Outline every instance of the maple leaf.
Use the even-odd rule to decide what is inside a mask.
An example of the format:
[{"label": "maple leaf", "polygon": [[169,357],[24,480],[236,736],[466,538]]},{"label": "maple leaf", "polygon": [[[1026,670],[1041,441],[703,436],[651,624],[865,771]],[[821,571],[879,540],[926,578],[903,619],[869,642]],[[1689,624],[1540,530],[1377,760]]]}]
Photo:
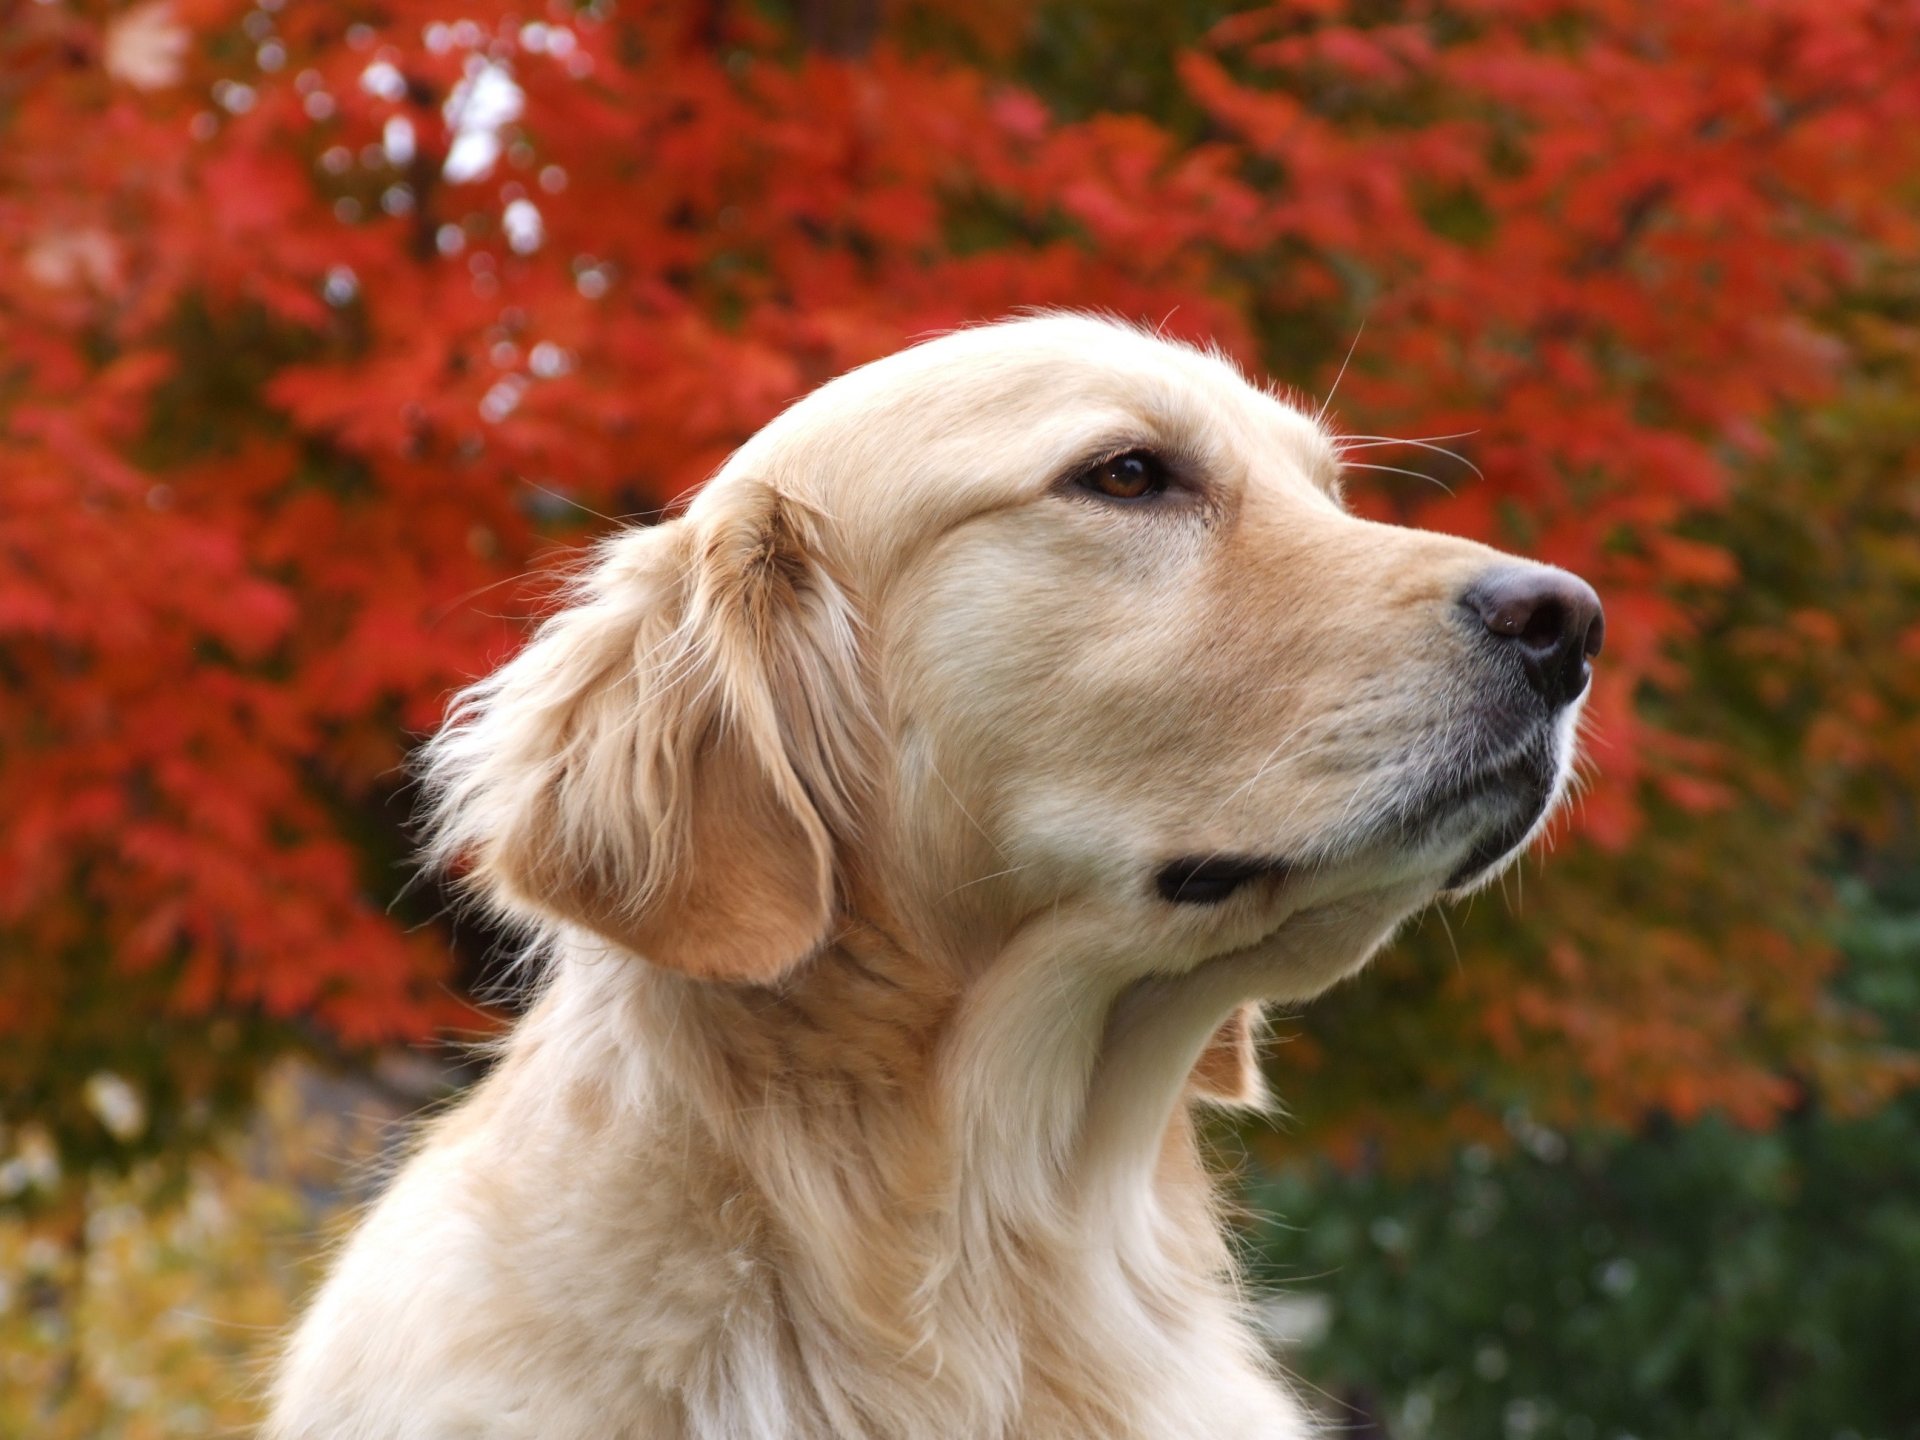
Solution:
[{"label": "maple leaf", "polygon": [[[1353,433],[1349,491],[1363,513],[1472,535],[1582,570],[1605,592],[1610,635],[1589,711],[1596,771],[1518,917],[1483,904],[1460,931],[1461,961],[1433,934],[1314,1011],[1299,1055],[1341,1056],[1315,1073],[1320,1142],[1355,1153],[1382,1128],[1411,1149],[1497,1129],[1504,1092],[1623,1122],[1651,1107],[1778,1106],[1788,1071],[1872,1094],[1889,1067],[1827,1006],[1812,861],[1837,832],[1884,830],[1916,763],[1912,516],[1895,499],[1920,352],[1886,278],[1920,238],[1910,179],[1920,168],[1920,19],[1902,6],[1445,0],[1418,12],[1333,0],[1250,8],[1151,55],[1100,15],[917,2],[821,56],[776,7],[572,6],[562,12],[396,0],[366,13],[159,0],[116,12],[32,5],[0,34],[0,64],[20,76],[0,124],[0,542],[0,1076],[56,1075],[73,1033],[150,1060],[149,1080],[208,1097],[277,1047],[417,1038],[452,1019],[446,977],[480,974],[479,940],[450,952],[430,888],[393,902],[408,853],[403,759],[455,686],[508,655],[574,555],[614,517],[658,514],[799,393],[928,331],[1046,303],[1108,309],[1226,349]],[[1712,965],[1757,920],[1784,946],[1764,966]],[[76,1098],[62,1142],[108,1141]],[[207,1043],[148,1045],[156,1014]]]}]

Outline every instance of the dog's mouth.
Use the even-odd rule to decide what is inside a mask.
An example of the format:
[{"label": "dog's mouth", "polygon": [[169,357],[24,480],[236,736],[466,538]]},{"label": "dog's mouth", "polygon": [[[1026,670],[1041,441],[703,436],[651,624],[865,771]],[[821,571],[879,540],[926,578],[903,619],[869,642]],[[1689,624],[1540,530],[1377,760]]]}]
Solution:
[{"label": "dog's mouth", "polygon": [[1472,768],[1439,766],[1427,784],[1403,795],[1365,834],[1331,851],[1283,855],[1255,852],[1224,852],[1176,857],[1161,864],[1152,879],[1158,897],[1169,904],[1191,907],[1215,907],[1260,882],[1280,882],[1297,874],[1326,871],[1381,849],[1411,854],[1455,851],[1464,839],[1468,848],[1437,888],[1442,894],[1470,889],[1506,863],[1531,835],[1552,804],[1561,779],[1558,746],[1553,732],[1544,726],[1517,747]]},{"label": "dog's mouth", "polygon": [[1173,904],[1196,906],[1216,906],[1255,881],[1272,878],[1284,878],[1292,866],[1283,858],[1274,856],[1220,855],[1182,857],[1168,862],[1155,873],[1155,888],[1162,899]]},{"label": "dog's mouth", "polygon": [[1466,856],[1448,874],[1440,889],[1445,892],[1470,888],[1498,868],[1527,840],[1553,801],[1560,771],[1551,736],[1543,735],[1514,754],[1461,776],[1446,778],[1415,800],[1398,827],[1407,842],[1414,845],[1466,822],[1476,828]]}]

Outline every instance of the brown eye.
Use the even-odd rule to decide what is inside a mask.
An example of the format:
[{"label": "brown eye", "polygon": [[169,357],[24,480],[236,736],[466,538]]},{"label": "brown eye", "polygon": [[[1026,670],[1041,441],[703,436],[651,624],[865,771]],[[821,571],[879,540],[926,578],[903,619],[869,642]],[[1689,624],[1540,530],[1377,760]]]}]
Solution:
[{"label": "brown eye", "polygon": [[1162,493],[1168,488],[1169,478],[1164,462],[1150,451],[1136,449],[1097,463],[1081,476],[1078,483],[1083,487],[1107,498],[1124,501],[1140,500]]}]

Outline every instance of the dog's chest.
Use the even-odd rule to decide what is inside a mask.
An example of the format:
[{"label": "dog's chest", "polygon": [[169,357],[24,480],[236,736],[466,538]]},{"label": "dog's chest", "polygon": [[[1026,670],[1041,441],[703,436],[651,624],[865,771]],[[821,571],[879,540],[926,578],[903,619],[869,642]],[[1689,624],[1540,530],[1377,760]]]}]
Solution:
[{"label": "dog's chest", "polygon": [[[1187,1440],[1196,1435],[1292,1440],[1306,1433],[1297,1409],[1221,1297],[1203,1289],[1185,1297],[1142,1293],[1103,1259],[1076,1272],[1024,1277],[1004,1266],[971,1275],[957,1264],[932,1296],[920,1345],[902,1351],[894,1338],[879,1343],[839,1314],[816,1308],[779,1268],[757,1262],[735,1269],[736,1289],[723,1309],[683,1316],[656,1329],[687,1338],[673,1365],[687,1440],[943,1440],[976,1436],[1002,1440]],[[663,1355],[656,1349],[646,1368],[660,1380]]]}]

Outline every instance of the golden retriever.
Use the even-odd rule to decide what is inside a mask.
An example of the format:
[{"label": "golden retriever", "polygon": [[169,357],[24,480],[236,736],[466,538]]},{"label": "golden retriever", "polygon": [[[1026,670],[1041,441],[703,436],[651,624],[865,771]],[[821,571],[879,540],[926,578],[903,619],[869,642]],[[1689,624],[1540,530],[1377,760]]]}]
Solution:
[{"label": "golden retriever", "polygon": [[1316,418],[1249,384],[1223,359],[1086,316],[1049,315],[952,333],[840,377],[795,405],[743,446],[678,519],[612,536],[566,607],[505,667],[467,692],[425,754],[437,855],[497,909],[532,926],[547,954],[542,993],[477,1091],[436,1124],[346,1246],[281,1362],[269,1434],[282,1440],[600,1439],[1183,1440],[1303,1436],[1313,1428],[1251,1333],[1188,1117],[1190,1100],[1259,1101],[1252,1037],[1260,1001],[1302,1001],[1355,971],[1408,914],[1490,877],[1536,833],[1563,790],[1602,616],[1583,581],[1464,540],[1359,520],[1341,505],[1341,448]]}]

